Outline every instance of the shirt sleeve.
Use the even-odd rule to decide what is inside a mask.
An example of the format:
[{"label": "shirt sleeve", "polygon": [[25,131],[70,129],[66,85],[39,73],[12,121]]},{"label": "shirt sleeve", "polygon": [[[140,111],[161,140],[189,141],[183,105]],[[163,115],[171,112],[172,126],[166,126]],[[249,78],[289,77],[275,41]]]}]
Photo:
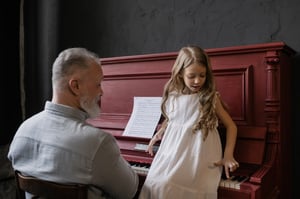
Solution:
[{"label": "shirt sleeve", "polygon": [[95,156],[92,175],[92,180],[94,183],[96,185],[112,198],[116,198],[129,199],[133,198],[137,191],[139,180],[138,176],[125,159],[121,156],[120,149],[115,139],[112,135],[108,134],[103,140],[100,145]]}]

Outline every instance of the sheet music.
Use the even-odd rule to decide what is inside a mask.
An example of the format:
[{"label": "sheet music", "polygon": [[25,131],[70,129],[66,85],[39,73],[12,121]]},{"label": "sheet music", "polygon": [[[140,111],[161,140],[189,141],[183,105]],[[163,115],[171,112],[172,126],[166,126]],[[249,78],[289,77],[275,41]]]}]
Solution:
[{"label": "sheet music", "polygon": [[161,114],[160,106],[161,104],[161,97],[134,97],[134,104],[132,113],[124,132],[123,135],[128,136],[147,138],[151,138],[153,135],[158,124]]}]

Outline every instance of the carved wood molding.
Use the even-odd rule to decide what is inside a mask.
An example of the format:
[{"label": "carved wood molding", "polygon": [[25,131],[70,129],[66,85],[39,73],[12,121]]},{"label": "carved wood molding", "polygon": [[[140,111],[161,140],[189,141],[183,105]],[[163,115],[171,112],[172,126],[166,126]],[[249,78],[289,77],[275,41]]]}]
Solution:
[{"label": "carved wood molding", "polygon": [[269,133],[268,134],[268,142],[277,143],[279,142],[279,127],[280,105],[279,91],[280,87],[279,70],[280,59],[277,51],[267,51],[266,54],[265,58],[266,68],[266,84],[267,84],[266,88],[265,109],[266,125]]}]

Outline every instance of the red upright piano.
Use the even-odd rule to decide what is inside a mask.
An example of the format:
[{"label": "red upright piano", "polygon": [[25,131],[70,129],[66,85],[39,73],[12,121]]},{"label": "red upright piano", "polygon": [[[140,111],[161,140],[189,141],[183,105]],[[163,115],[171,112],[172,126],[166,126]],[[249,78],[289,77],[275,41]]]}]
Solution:
[{"label": "red upright piano", "polygon": [[[220,181],[219,194],[219,199],[245,199],[291,198],[291,168],[291,143],[291,108],[290,104],[291,88],[291,59],[296,52],[281,41],[259,44],[209,49],[205,49],[210,57],[216,80],[216,85],[222,97],[229,107],[230,113],[238,127],[238,138],[235,153],[237,159],[240,163],[240,167],[232,176],[246,176],[245,181],[238,182],[234,180]],[[102,115],[87,122],[110,133],[116,138],[124,157],[140,175],[140,185],[141,187],[153,158],[137,146],[148,144],[149,139],[123,136],[123,132],[132,112],[134,96],[162,96],[163,87],[170,75],[171,68],[177,56],[177,52],[162,53],[105,58],[101,59],[104,73],[103,89],[104,94],[101,100]],[[220,127],[220,136],[224,138],[224,133]]]}]

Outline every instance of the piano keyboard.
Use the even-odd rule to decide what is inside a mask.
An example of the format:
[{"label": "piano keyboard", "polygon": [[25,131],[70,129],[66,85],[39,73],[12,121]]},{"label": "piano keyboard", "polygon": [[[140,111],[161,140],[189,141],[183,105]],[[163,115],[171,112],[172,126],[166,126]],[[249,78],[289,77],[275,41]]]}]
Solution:
[{"label": "piano keyboard", "polygon": [[132,169],[138,174],[143,175],[147,175],[148,172],[150,167],[150,164],[146,163],[130,162],[129,162],[131,166]]},{"label": "piano keyboard", "polygon": [[247,180],[248,180],[249,177],[247,176],[231,176],[230,178],[226,179],[222,178],[219,185],[221,187],[225,187],[229,188],[238,189],[238,190],[240,189],[240,185]]},{"label": "piano keyboard", "polygon": [[[241,184],[249,179],[249,177],[247,176],[231,176],[231,177],[227,179],[227,178],[222,176],[222,178],[219,184],[220,187],[223,187],[237,189],[239,190]],[[150,167],[150,164],[146,163],[133,162],[129,162],[129,163],[131,166],[131,167],[137,174],[145,176],[147,175]]]}]

